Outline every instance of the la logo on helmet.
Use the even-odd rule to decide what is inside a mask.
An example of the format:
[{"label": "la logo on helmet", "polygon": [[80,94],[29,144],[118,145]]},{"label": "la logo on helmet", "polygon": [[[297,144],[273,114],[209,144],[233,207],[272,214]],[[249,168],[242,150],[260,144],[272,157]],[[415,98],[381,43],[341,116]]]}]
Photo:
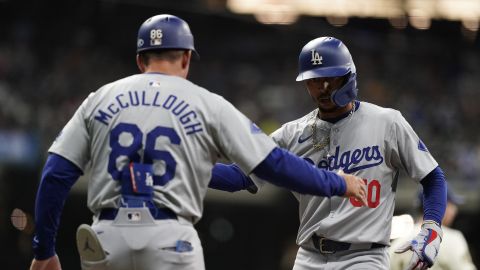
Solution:
[{"label": "la logo on helmet", "polygon": [[312,65],[321,65],[322,63],[323,57],[319,55],[319,53],[315,50],[311,50],[311,59]]}]

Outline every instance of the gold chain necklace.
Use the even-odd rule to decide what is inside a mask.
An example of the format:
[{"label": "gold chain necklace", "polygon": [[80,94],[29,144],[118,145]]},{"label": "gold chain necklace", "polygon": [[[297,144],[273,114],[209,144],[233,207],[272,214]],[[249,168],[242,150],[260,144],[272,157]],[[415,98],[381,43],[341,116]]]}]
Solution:
[{"label": "gold chain necklace", "polygon": [[325,137],[319,142],[317,140],[317,130],[316,119],[314,119],[314,121],[312,125],[311,124],[312,134],[312,145],[315,151],[316,150],[320,150],[330,144],[330,136],[329,134]]},{"label": "gold chain necklace", "polygon": [[[313,118],[313,122],[311,126],[312,134],[312,145],[315,151],[316,150],[321,150],[330,144],[330,131],[327,136],[323,138],[322,138],[321,142],[317,141],[317,127],[316,120],[318,113],[318,108],[314,113]],[[353,106],[348,116],[351,119],[355,111],[355,102],[353,102]]]}]

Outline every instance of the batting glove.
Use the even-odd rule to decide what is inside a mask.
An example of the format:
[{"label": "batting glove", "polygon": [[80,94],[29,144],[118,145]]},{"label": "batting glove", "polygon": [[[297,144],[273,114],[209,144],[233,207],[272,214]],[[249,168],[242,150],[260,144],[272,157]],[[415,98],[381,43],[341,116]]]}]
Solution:
[{"label": "batting glove", "polygon": [[433,265],[438,253],[443,235],[442,229],[436,222],[427,220],[422,225],[420,233],[412,240],[405,243],[397,249],[396,248],[395,253],[402,253],[408,250],[414,251],[408,266],[405,270],[423,270],[428,268]]}]

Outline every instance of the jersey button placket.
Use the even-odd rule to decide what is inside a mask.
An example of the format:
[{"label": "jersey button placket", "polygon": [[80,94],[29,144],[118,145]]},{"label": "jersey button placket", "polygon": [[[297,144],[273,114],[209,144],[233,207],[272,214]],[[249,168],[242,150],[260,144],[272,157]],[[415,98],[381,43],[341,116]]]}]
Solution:
[{"label": "jersey button placket", "polygon": [[337,136],[338,138],[339,129],[336,127],[335,126],[332,130],[331,134],[330,135],[332,139],[333,137],[333,140],[332,141],[334,146],[338,145],[338,140]]}]

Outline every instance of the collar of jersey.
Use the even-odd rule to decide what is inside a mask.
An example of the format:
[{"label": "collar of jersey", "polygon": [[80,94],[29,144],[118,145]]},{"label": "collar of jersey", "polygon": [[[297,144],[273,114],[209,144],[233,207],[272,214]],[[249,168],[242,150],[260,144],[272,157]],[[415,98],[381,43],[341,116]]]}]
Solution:
[{"label": "collar of jersey", "polygon": [[167,75],[165,73],[159,72],[146,72],[142,74],[158,74]]},{"label": "collar of jersey", "polygon": [[[330,123],[334,124],[347,117],[350,115],[351,111],[349,111],[337,117],[332,118],[322,119],[323,120]],[[356,100],[355,101],[355,111],[357,111],[359,109],[360,105],[360,101]]]}]

